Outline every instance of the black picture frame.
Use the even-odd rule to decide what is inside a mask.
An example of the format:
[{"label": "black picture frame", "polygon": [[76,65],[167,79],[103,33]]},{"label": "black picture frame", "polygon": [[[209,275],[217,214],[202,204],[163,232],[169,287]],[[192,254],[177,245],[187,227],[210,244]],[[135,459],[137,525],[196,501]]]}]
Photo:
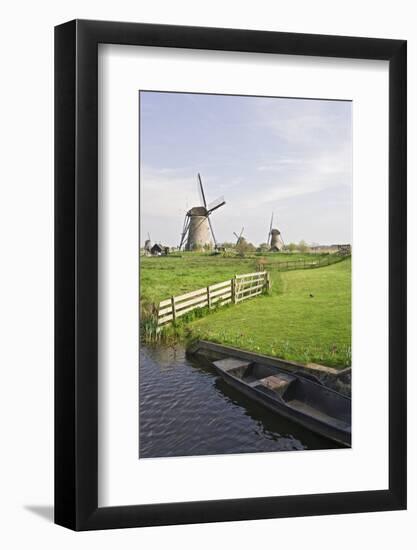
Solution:
[{"label": "black picture frame", "polygon": [[[206,28],[97,21],[74,20],[55,27],[55,523],[76,530],[85,530],[255,519],[394,510],[406,509],[406,41],[214,28]],[[389,403],[389,488],[384,490],[175,503],[110,507],[98,507],[98,313],[98,45],[103,43],[328,57],[385,60],[389,61]]]}]

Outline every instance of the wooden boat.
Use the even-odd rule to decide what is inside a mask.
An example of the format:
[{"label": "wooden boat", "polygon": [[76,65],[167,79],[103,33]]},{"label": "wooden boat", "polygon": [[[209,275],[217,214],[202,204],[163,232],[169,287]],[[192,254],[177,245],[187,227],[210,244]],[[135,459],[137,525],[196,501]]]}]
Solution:
[{"label": "wooden boat", "polygon": [[318,434],[347,447],[351,447],[351,399],[325,386],[313,376],[298,372],[290,373],[278,367],[231,357],[212,362],[218,374],[228,383],[239,391],[273,411],[293,421]]}]

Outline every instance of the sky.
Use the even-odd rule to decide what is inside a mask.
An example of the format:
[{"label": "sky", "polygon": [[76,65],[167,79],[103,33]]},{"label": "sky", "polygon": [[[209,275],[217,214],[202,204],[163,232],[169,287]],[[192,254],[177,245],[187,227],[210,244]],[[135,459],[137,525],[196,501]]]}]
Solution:
[{"label": "sky", "polygon": [[186,210],[201,204],[197,186],[197,173],[200,172],[208,204],[223,194],[226,204],[211,214],[211,219],[217,242],[232,242],[243,226],[245,238],[256,245],[266,242],[272,212],[274,212],[274,226],[280,230],[285,243],[304,241],[322,244],[351,243],[352,135],[351,120],[352,103],[341,101],[157,92],[140,92],[140,153],[141,241],[149,232],[152,241],[178,247]]}]

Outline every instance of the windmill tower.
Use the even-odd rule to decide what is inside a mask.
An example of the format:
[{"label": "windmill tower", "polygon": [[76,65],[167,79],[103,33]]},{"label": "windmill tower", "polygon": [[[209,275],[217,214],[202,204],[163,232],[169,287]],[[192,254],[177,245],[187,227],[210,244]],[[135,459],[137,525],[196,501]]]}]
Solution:
[{"label": "windmill tower", "polygon": [[193,250],[202,248],[207,245],[211,246],[214,241],[215,248],[218,248],[210,218],[211,213],[225,204],[224,198],[221,197],[207,205],[204,191],[200,174],[198,174],[198,188],[202,204],[203,205],[194,207],[187,211],[185,216],[179,249],[185,244],[185,250]]},{"label": "windmill tower", "polygon": [[274,214],[272,213],[269,232],[268,235],[267,244],[270,246],[269,251],[274,252],[278,252],[282,250],[284,246],[284,242],[281,236],[281,232],[277,229],[272,227],[273,225],[273,220]]}]

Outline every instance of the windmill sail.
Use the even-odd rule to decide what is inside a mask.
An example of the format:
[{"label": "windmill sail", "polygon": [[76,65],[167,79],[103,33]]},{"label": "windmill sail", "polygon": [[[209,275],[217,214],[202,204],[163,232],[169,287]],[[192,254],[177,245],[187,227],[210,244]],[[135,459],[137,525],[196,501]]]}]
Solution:
[{"label": "windmill sail", "polygon": [[273,221],[274,213],[272,213],[271,218],[270,226],[267,240],[267,244],[269,245],[270,243],[272,227]]},{"label": "windmill sail", "polygon": [[217,247],[217,242],[214,233],[212,224],[209,215],[207,218],[209,225],[213,240],[215,247],[216,249]]},{"label": "windmill sail", "polygon": [[215,200],[210,203],[207,207],[207,210],[209,214],[212,213],[212,212],[225,204],[224,196],[220,196],[222,197],[219,197]]},{"label": "windmill sail", "polygon": [[207,208],[207,205],[203,187],[201,177],[199,173],[198,174],[198,187],[200,198],[201,201],[203,206]]},{"label": "windmill sail", "polygon": [[186,237],[188,231],[190,220],[190,219],[186,213],[184,220],[183,227],[183,229],[181,235],[181,241],[180,239],[179,249],[181,249]]}]

